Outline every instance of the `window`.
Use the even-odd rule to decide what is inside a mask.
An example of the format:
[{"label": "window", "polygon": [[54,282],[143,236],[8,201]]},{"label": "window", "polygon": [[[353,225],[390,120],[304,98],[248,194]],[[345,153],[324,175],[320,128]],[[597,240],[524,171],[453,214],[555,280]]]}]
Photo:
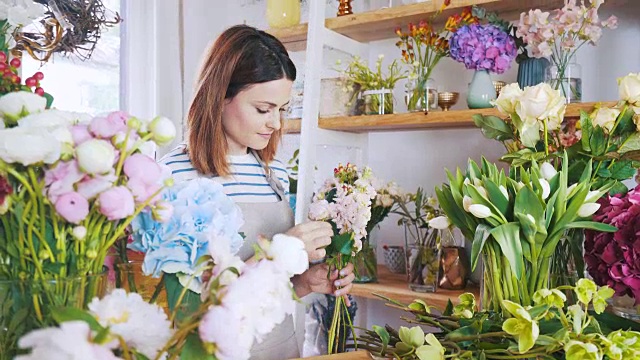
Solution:
[{"label": "window", "polygon": [[[46,63],[42,64],[25,53],[23,57],[23,78],[30,76],[39,70],[44,73],[44,79],[41,83],[42,88],[54,97],[53,107],[62,110],[85,112],[94,115],[104,112],[117,110],[121,108],[120,54],[120,35],[122,23],[114,26],[104,28],[90,59],[83,61],[74,55],[65,56],[57,53]],[[121,0],[103,0],[104,5],[109,11],[121,13]]]}]

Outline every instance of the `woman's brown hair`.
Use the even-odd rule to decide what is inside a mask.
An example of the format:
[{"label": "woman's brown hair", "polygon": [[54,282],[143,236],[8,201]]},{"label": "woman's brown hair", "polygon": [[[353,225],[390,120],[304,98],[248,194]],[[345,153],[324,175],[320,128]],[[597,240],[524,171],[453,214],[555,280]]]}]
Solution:
[{"label": "woman's brown hair", "polygon": [[[253,84],[268,82],[285,78],[294,82],[296,75],[296,70],[283,44],[270,34],[246,25],[238,25],[225,30],[208,50],[199,75],[194,97],[189,109],[187,121],[188,129],[188,150],[191,161],[195,169],[202,174],[225,176],[229,174],[229,166],[226,159],[227,151],[227,140],[222,127],[222,116],[224,101],[232,98],[245,88]],[[274,132],[266,148],[257,151],[261,158],[267,164],[273,160],[283,132],[279,130]]]}]

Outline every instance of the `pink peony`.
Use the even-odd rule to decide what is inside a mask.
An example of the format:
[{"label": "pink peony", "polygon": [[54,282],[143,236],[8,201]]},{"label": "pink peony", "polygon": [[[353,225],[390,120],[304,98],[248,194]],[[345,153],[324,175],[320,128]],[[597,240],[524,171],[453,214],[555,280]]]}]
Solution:
[{"label": "pink peony", "polygon": [[[146,184],[135,177],[134,179],[130,179],[127,183],[127,186],[133,195],[136,203],[145,203],[148,199],[150,204],[155,203],[160,200],[160,196],[159,191],[162,187],[162,185],[156,184]],[[149,199],[155,194],[156,194],[150,201]]]},{"label": "pink peony", "polygon": [[70,129],[74,143],[77,146],[84,142],[93,138],[92,134],[89,131],[88,125],[82,124],[80,125],[76,125],[71,127]]},{"label": "pink peony", "polygon": [[125,160],[123,169],[125,174],[132,180],[140,182],[148,185],[156,183],[161,176],[162,170],[158,164],[151,158],[145,155],[137,153],[130,156]]},{"label": "pink peony", "polygon": [[99,210],[103,215],[107,216],[108,220],[119,220],[127,217],[133,215],[135,208],[134,198],[130,191],[125,186],[117,186],[100,193],[98,198],[99,206]]},{"label": "pink peony", "polygon": [[608,285],[615,290],[617,295],[628,295],[635,298],[636,304],[640,304],[640,185],[634,189],[628,192],[625,196],[617,195],[600,199],[599,202],[602,206],[594,216],[594,220],[615,226],[619,229],[614,233],[605,233],[594,231],[585,231],[585,260],[589,273],[598,285]]},{"label": "pink peony", "polygon": [[87,176],[80,182],[76,184],[77,192],[84,196],[84,197],[88,199],[92,199],[102,192],[112,187],[117,178],[113,169],[112,171],[104,175],[99,175]]},{"label": "pink peony", "polygon": [[107,117],[97,117],[92,120],[89,126],[89,129],[93,135],[97,136],[97,137],[106,139],[112,137],[118,133],[123,132],[127,130],[127,126],[126,122],[128,118],[127,114],[119,111],[110,113]]},{"label": "pink peony", "polygon": [[85,219],[89,212],[89,204],[86,198],[76,192],[69,192],[59,196],[55,203],[55,209],[57,213],[70,223],[78,224]]},{"label": "pink peony", "polygon": [[85,176],[80,170],[77,161],[73,160],[68,162],[61,161],[57,163],[55,167],[45,170],[45,185],[47,188],[47,196],[52,203],[55,203],[60,195],[74,191],[74,184],[81,180]]}]

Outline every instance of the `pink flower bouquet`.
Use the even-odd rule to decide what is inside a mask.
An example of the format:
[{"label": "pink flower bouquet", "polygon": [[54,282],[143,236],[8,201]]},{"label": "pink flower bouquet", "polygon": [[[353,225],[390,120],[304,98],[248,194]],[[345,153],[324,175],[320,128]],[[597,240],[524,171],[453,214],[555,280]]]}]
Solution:
[{"label": "pink flower bouquet", "polygon": [[619,229],[614,233],[605,233],[587,230],[584,243],[585,253],[585,260],[589,273],[598,285],[607,285],[614,289],[617,295],[628,295],[635,298],[636,305],[640,304],[640,185],[623,196],[617,195],[612,197],[608,196],[599,200],[601,208],[594,216],[594,220],[615,226]]}]

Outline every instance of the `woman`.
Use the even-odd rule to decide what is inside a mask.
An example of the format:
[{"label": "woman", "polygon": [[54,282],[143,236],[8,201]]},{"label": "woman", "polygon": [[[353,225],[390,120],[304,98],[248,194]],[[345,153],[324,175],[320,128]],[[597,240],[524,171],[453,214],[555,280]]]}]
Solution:
[{"label": "woman", "polygon": [[[167,154],[161,161],[170,167],[175,181],[184,181],[203,176],[210,176],[224,186],[225,191],[242,209],[245,222],[241,230],[246,236],[238,255],[245,261],[253,257],[253,246],[259,234],[270,238],[277,233],[285,233],[303,240],[311,262],[321,260],[325,255],[324,247],[331,243],[332,228],[327,222],[310,222],[294,226],[293,215],[287,200],[288,178],[284,165],[274,158],[281,136],[281,115],[289,101],[292,84],[296,77],[296,70],[283,45],[275,37],[251,27],[242,25],[232,27],[223,32],[206,54],[188,114],[188,143]],[[324,264],[312,265],[304,274],[291,278],[296,294],[301,297],[313,292],[333,293],[337,296],[345,296],[351,288],[354,276],[351,264],[339,274],[334,269],[327,279],[328,267]],[[278,359],[299,357],[299,351],[293,329],[293,320],[291,315],[260,343],[253,346],[251,359]]]}]

